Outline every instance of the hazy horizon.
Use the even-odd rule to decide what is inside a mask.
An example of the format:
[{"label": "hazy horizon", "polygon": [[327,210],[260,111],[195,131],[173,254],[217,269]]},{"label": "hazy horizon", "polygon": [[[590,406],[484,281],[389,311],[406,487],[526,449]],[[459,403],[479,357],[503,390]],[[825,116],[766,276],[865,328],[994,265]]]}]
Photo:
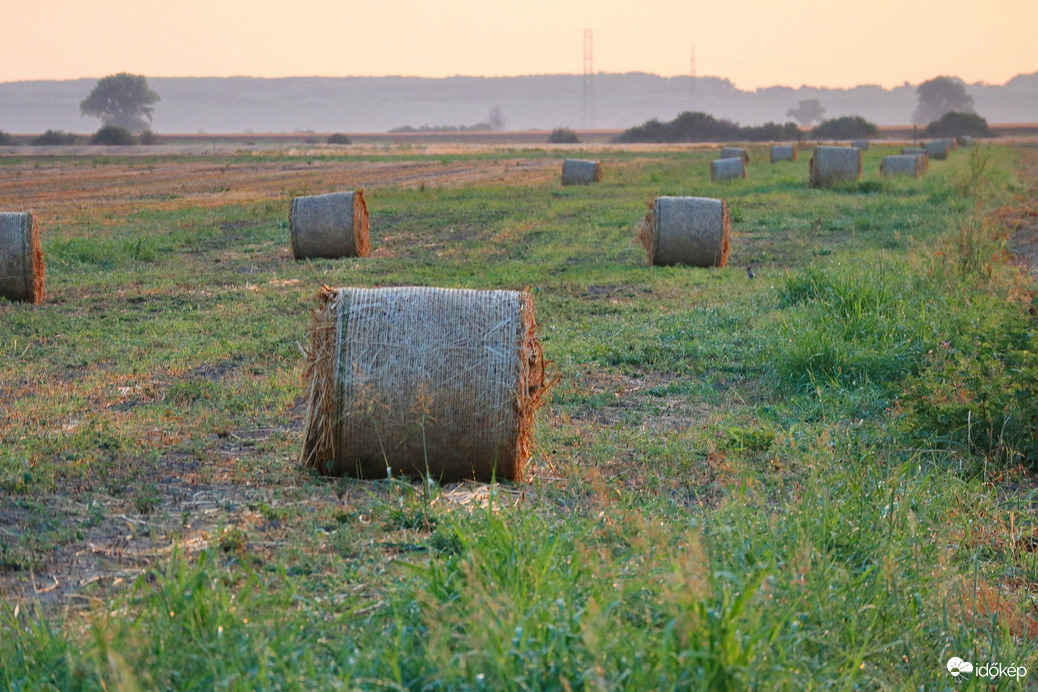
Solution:
[{"label": "hazy horizon", "polygon": [[70,80],[126,72],[153,77],[453,77],[501,77],[582,74],[584,28],[593,30],[593,67],[596,74],[648,73],[666,77],[696,75],[726,79],[743,91],[779,86],[841,89],[870,84],[888,88],[919,83],[939,75],[955,76],[967,83],[1003,84],[1016,75],[1038,72],[1032,34],[1038,23],[1038,4],[1030,0],[993,0],[986,4],[924,0],[909,3],[879,0],[857,6],[810,0],[790,6],[756,0],[705,0],[695,6],[675,0],[647,0],[636,8],[612,0],[491,4],[458,0],[446,6],[412,0],[366,1],[331,7],[319,0],[272,1],[259,4],[240,0],[184,0],[148,4],[147,10],[129,0],[101,0],[83,5],[43,0],[12,6],[5,15],[6,37],[0,49],[0,82]]}]

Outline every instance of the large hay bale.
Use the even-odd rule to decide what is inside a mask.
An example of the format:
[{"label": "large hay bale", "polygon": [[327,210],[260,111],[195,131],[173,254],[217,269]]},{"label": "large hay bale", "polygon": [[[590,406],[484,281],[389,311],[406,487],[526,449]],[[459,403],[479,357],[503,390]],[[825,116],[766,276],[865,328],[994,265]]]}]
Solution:
[{"label": "large hay bale", "polygon": [[700,267],[725,267],[730,247],[730,223],[727,205],[724,200],[698,197],[656,197],[650,205],[650,211],[638,227],[638,238],[647,253],[650,264],[660,266],[683,264]]},{"label": "large hay bale", "polygon": [[294,259],[320,258],[364,257],[370,253],[369,228],[369,216],[362,190],[293,198],[290,214],[290,228]]},{"label": "large hay bale", "polygon": [[869,140],[865,139],[859,139],[857,140],[853,140],[849,143],[851,147],[859,149],[863,151],[869,151]]},{"label": "large hay bale", "polygon": [[545,386],[543,357],[537,337],[532,300],[528,291],[488,291],[418,287],[322,289],[311,333],[312,345],[304,372],[309,396],[301,463],[323,473],[385,479],[390,468],[392,475],[427,476],[445,482],[467,479],[522,480],[530,456],[533,419]]},{"label": "large hay bale", "polygon": [[770,162],[775,163],[779,161],[797,161],[797,144],[789,145],[772,145],[770,153]]},{"label": "large hay bale", "polygon": [[585,185],[601,181],[602,177],[602,169],[599,161],[572,159],[565,159],[563,165],[561,185]]},{"label": "large hay bale", "polygon": [[732,157],[718,159],[711,162],[711,180],[718,180],[743,178],[747,178],[746,167],[743,158]]},{"label": "large hay bale", "polygon": [[721,149],[720,159],[733,158],[741,158],[747,166],[750,162],[750,157],[748,152],[746,149],[737,147],[726,146]]},{"label": "large hay bale", "polygon": [[41,303],[45,296],[45,268],[41,244],[34,214],[30,212],[0,212],[0,296],[13,301],[23,301],[35,304]]},{"label": "large hay bale", "polygon": [[880,168],[880,174],[886,177],[897,175],[908,175],[914,177],[919,177],[923,171],[922,166],[922,156],[914,155],[888,155],[883,157]]},{"label": "large hay bale", "polygon": [[818,146],[809,162],[809,180],[812,187],[825,186],[844,181],[855,181],[860,179],[862,174],[862,150],[852,147],[828,146]]},{"label": "large hay bale", "polygon": [[930,159],[942,160],[947,158],[949,151],[947,140],[943,140],[924,141],[923,146],[925,152]]}]

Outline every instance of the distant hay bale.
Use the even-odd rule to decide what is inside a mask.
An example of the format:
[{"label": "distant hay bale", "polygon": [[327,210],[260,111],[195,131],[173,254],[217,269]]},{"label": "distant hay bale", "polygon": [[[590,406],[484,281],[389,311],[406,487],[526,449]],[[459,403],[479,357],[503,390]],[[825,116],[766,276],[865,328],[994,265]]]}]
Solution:
[{"label": "distant hay bale", "polygon": [[857,140],[853,140],[849,143],[851,147],[859,149],[863,151],[869,151],[869,140],[865,139],[859,139]]},{"label": "distant hay bale", "polygon": [[369,226],[369,216],[362,190],[293,198],[290,214],[290,228],[294,259],[321,258],[363,257],[370,253]]},{"label": "distant hay bale", "polygon": [[949,149],[947,141],[942,139],[924,142],[923,147],[929,159],[942,160],[948,158]]},{"label": "distant hay bale", "polygon": [[602,177],[602,168],[599,161],[572,159],[564,160],[562,175],[562,185],[585,185],[601,181]]},{"label": "distant hay bale", "polygon": [[797,144],[789,145],[772,145],[770,153],[770,162],[775,163],[781,161],[797,161]]},{"label": "distant hay bale", "polygon": [[974,142],[974,137],[967,135],[961,135],[957,137],[958,146],[967,147],[972,146]]},{"label": "distant hay bale", "polygon": [[897,175],[907,175],[913,177],[918,177],[923,173],[922,162],[923,157],[916,155],[888,155],[883,157],[880,168],[880,173],[885,177]]},{"label": "distant hay bale", "polygon": [[730,246],[730,223],[727,205],[724,200],[698,197],[657,197],[651,202],[649,212],[639,225],[637,234],[639,241],[646,251],[650,264],[660,266],[682,264],[700,267],[726,267]]},{"label": "distant hay bale", "polygon": [[747,176],[745,163],[742,158],[735,157],[718,159],[711,162],[711,180],[735,179],[740,178],[745,179]]},{"label": "distant hay bale", "polygon": [[750,157],[748,151],[743,148],[726,146],[721,149],[720,159],[733,158],[741,158],[747,166],[750,162]]},{"label": "distant hay bale", "polygon": [[41,244],[34,214],[30,212],[0,212],[0,296],[13,301],[22,301],[37,305],[43,302],[45,295],[45,268]]},{"label": "distant hay bale", "polygon": [[809,162],[809,180],[812,187],[827,186],[838,182],[860,180],[862,173],[862,150],[852,147],[826,146],[818,146]]},{"label": "distant hay bale", "polygon": [[413,477],[428,476],[444,483],[463,479],[521,481],[530,456],[533,419],[545,389],[544,362],[537,336],[532,300],[528,291],[489,291],[419,287],[326,289],[320,292],[305,371],[308,405],[301,464],[327,474],[385,479],[388,473]]},{"label": "distant hay bale", "polygon": [[948,150],[951,151],[957,150],[958,146],[957,138],[945,138],[944,141],[946,142]]}]

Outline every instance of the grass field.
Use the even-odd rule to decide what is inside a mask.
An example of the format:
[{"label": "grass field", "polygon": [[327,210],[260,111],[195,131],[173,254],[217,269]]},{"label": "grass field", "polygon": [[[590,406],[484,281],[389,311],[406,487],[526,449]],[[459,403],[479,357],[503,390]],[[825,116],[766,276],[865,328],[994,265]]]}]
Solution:
[{"label": "grass field", "polygon": [[[202,156],[0,156],[0,199],[6,211],[36,210],[46,255],[48,300],[40,307],[0,302],[0,689],[956,689],[963,683],[944,668],[949,658],[1029,668],[1025,678],[973,679],[973,688],[1025,689],[1038,680],[1038,320],[1034,284],[1005,258],[1006,237],[1021,223],[1034,226],[1038,148],[1023,146],[962,149],[918,180],[878,178],[879,159],[894,148],[872,146],[862,182],[829,189],[807,188],[807,161],[769,165],[765,148],[752,146],[748,180],[709,182],[710,149],[653,146],[565,153],[604,162],[603,183],[562,188],[560,151],[479,147],[439,152],[392,147]],[[537,419],[531,483],[521,486],[323,479],[297,467],[304,413],[302,371],[310,313],[321,285],[532,288],[544,350],[559,381]],[[727,269],[649,268],[634,231],[657,194],[723,197],[730,206],[733,236]],[[364,187],[371,216],[371,258],[293,262],[287,223],[292,196]]]}]

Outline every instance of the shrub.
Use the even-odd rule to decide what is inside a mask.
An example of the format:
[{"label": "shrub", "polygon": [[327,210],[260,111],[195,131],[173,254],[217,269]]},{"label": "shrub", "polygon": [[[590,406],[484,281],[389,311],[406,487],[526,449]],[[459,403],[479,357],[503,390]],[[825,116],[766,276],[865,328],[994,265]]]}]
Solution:
[{"label": "shrub", "polygon": [[31,144],[38,146],[45,146],[66,145],[75,144],[79,138],[76,135],[58,130],[47,130],[46,132],[38,136],[32,140]]},{"label": "shrub", "polygon": [[347,145],[352,143],[348,136],[344,134],[340,133],[336,133],[330,135],[327,139],[327,144],[338,144]]},{"label": "shrub", "polygon": [[549,135],[548,142],[551,143],[579,143],[579,139],[575,131],[567,127],[555,128]]},{"label": "shrub", "polygon": [[814,128],[811,133],[814,137],[819,138],[846,139],[871,137],[878,133],[878,127],[860,116],[845,116],[824,121]]},{"label": "shrub", "polygon": [[18,144],[14,137],[7,133],[0,130],[0,146],[13,146]]},{"label": "shrub", "polygon": [[685,111],[672,121],[663,123],[653,118],[642,125],[627,129],[617,138],[617,142],[698,142],[739,140],[744,141],[760,141],[800,139],[802,134],[796,124],[791,122],[781,125],[770,122],[760,126],[741,126],[734,122],[726,119],[719,119],[706,113]]},{"label": "shrub", "polygon": [[138,143],[144,145],[154,145],[159,143],[158,136],[154,132],[149,129],[145,129],[139,136]]},{"label": "shrub", "polygon": [[990,129],[985,118],[973,113],[959,112],[952,111],[944,114],[941,118],[928,124],[922,133],[924,137],[938,137],[936,138],[965,136],[984,137],[994,137],[995,135]]}]

